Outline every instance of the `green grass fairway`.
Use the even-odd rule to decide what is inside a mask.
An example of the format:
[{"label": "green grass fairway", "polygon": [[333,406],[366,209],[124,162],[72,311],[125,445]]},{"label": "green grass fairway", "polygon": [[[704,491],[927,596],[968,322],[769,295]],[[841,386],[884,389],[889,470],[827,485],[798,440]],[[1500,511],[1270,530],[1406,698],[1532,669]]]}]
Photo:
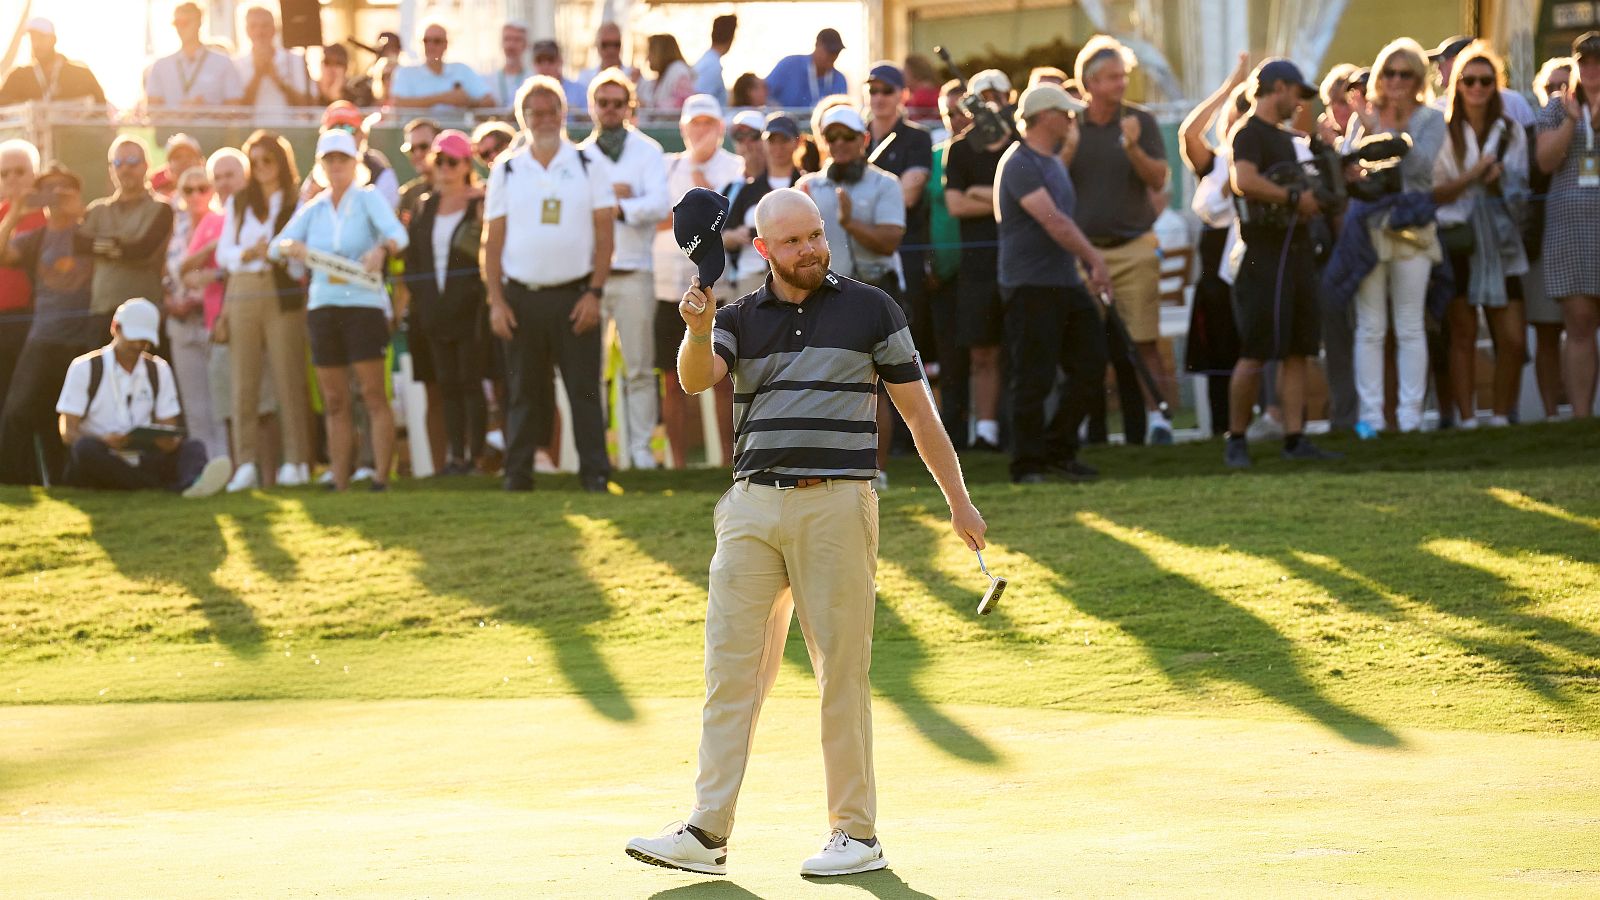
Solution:
[{"label": "green grass fairway", "polygon": [[620,724],[576,700],[321,701],[18,708],[2,714],[0,761],[9,773],[0,838],[11,896],[278,896],[1012,898],[1117,893],[1227,896],[1518,894],[1593,896],[1600,888],[1592,849],[1599,844],[1597,739],[1403,730],[1404,751],[1353,744],[1312,724],[969,707],[945,708],[952,721],[989,737],[1005,758],[991,765],[958,760],[926,740],[915,723],[888,705],[877,724],[883,836],[892,871],[809,885],[795,873],[826,832],[813,703],[783,699],[767,709],[724,881],[647,867],[623,856],[624,841],[679,814],[693,776],[696,703],[685,699],[638,701],[636,721]]},{"label": "green grass fairway", "polygon": [[968,461],[974,496],[991,524],[990,568],[1012,580],[998,613],[972,614],[985,582],[946,524],[941,498],[915,460],[896,461],[883,503],[874,675],[882,832],[894,872],[809,887],[793,873],[826,831],[813,685],[797,628],[758,739],[727,880],[717,884],[631,863],[621,844],[685,815],[691,797],[711,508],[727,483],[717,472],[623,474],[612,496],[584,495],[569,478],[546,479],[533,495],[504,495],[486,478],[401,485],[385,496],[294,490],[186,502],[174,498],[0,489],[0,847],[5,895],[733,897],[1020,897],[1091,894],[1600,895],[1600,424],[1567,424],[1329,444],[1352,458],[1307,469],[1258,446],[1255,471],[1225,473],[1217,444],[1089,451],[1107,477],[1093,486],[1012,487],[996,457]]}]

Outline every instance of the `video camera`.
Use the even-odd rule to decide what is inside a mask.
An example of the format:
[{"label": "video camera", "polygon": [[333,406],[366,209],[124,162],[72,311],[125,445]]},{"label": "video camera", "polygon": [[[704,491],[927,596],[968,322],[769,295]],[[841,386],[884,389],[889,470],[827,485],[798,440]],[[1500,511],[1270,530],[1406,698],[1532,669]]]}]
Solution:
[{"label": "video camera", "polygon": [[[1297,164],[1280,164],[1270,168],[1262,174],[1278,186],[1314,194],[1324,214],[1342,214],[1351,198],[1368,202],[1401,192],[1403,185],[1399,164],[1413,147],[1409,135],[1374,134],[1361,140],[1351,152],[1342,154],[1315,135],[1311,137],[1311,160]],[[1241,223],[1286,231],[1291,227],[1295,211],[1285,204],[1271,204],[1240,198],[1238,204]],[[1345,172],[1352,164],[1359,167],[1363,176],[1351,181]]]},{"label": "video camera", "polygon": [[[1006,115],[998,104],[986,101],[976,93],[964,93],[958,105],[972,121],[972,135],[978,146],[987,147],[1011,137],[1013,131]],[[966,84],[968,79],[955,64],[946,48],[937,45],[934,50],[954,78]]]}]

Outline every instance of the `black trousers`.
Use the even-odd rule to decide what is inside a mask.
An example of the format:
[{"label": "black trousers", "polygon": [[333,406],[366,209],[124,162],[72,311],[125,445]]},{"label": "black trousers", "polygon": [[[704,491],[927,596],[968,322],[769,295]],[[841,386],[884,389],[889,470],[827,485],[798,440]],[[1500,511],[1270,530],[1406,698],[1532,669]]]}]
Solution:
[{"label": "black trousers", "polygon": [[[1081,286],[1023,286],[1005,290],[1004,328],[1008,355],[1008,385],[1011,401],[1013,447],[1011,469],[1013,478],[1043,471],[1051,464],[1074,460],[1078,449],[1077,431],[1098,394],[1103,394],[1103,375],[1106,364],[1105,328],[1095,301]],[[1059,370],[1066,370],[1066,383],[1054,415],[1046,419],[1046,400],[1054,387]]]},{"label": "black trousers", "polygon": [[486,349],[476,335],[463,338],[441,338],[429,336],[418,344],[429,346],[433,379],[442,401],[442,413],[449,450],[449,458],[456,461],[476,460],[481,456],[486,432],[487,407],[482,385]]},{"label": "black trousers", "polygon": [[539,442],[550,433],[555,410],[551,387],[554,368],[560,368],[570,406],[573,432],[579,458],[580,476],[585,479],[610,476],[605,443],[605,427],[601,394],[601,329],[598,325],[582,335],[574,335],[569,317],[581,296],[580,284],[537,290],[509,281],[504,294],[518,324],[511,340],[505,342],[508,389],[506,470],[506,484],[519,487],[532,483],[534,459]]},{"label": "black trousers", "polygon": [[[45,474],[53,481],[59,480],[67,454],[59,434],[55,409],[69,364],[86,349],[79,345],[40,341],[26,343],[18,360],[0,414],[0,482],[19,485],[40,484]],[[46,472],[39,472],[36,442],[43,455]]]},{"label": "black trousers", "polygon": [[77,487],[110,490],[156,490],[181,491],[194,483],[206,465],[207,453],[203,443],[194,439],[186,439],[172,452],[153,451],[140,453],[136,464],[129,462],[97,438],[81,437],[71,447],[66,482]]},{"label": "black trousers", "polygon": [[32,319],[31,310],[22,310],[9,313],[0,312],[0,404],[2,404],[8,391],[11,378],[26,342]]},{"label": "black trousers", "polygon": [[968,420],[970,416],[970,382],[971,372],[969,348],[958,344],[958,324],[957,281],[953,278],[947,282],[939,284],[928,292],[940,367],[939,386],[939,410],[942,424],[957,451],[968,449]]},{"label": "black trousers", "polygon": [[[1137,352],[1135,348],[1123,341],[1114,327],[1107,320],[1103,326],[1107,351],[1116,382],[1125,439],[1128,444],[1141,445],[1145,443],[1147,424],[1145,398],[1131,354]],[[1107,421],[1108,413],[1107,394],[1102,376],[1090,409],[1090,443],[1105,443],[1107,436]]]}]

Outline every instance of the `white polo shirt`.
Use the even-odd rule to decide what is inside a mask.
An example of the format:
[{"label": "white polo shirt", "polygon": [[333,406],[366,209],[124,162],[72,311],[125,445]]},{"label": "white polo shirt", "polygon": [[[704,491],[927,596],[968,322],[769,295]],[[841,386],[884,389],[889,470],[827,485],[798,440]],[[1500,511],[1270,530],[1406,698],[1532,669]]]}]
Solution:
[{"label": "white polo shirt", "polygon": [[[117,362],[111,345],[77,357],[70,365],[56,406],[57,413],[81,417],[80,432],[87,437],[100,437],[110,434],[127,434],[135,428],[152,424],[155,420],[176,418],[181,412],[175,381],[170,366],[162,359],[146,354],[136,362],[131,374]],[[89,396],[91,360],[97,356],[103,356],[103,373],[101,382],[91,404]],[[146,359],[154,361],[158,374],[159,390],[153,389],[149,379]]]},{"label": "white polo shirt", "polygon": [[[670,216],[672,203],[669,195],[664,152],[658,142],[630,125],[626,126],[627,134],[623,151],[618,160],[611,162],[612,182],[630,185],[632,197],[617,199],[618,218],[615,227],[615,241],[612,269],[626,271],[649,271],[652,267],[652,245],[659,223]],[[595,134],[578,146],[592,159],[606,157],[595,144]]]},{"label": "white polo shirt", "polygon": [[225,105],[240,100],[244,92],[244,85],[231,59],[220,51],[204,46],[193,60],[186,58],[181,51],[154,61],[146,72],[144,78],[146,98],[172,108],[194,102],[209,106]]},{"label": "white polo shirt", "polygon": [[584,151],[587,161],[586,169],[574,144],[564,140],[548,169],[540,164],[527,146],[511,156],[502,156],[490,171],[485,202],[485,220],[505,219],[505,243],[501,260],[504,277],[530,286],[541,287],[567,283],[589,275],[593,269],[594,239],[593,212],[616,206],[610,162],[594,148]]},{"label": "white polo shirt", "polygon": [[[280,79],[298,92],[311,94],[308,70],[302,56],[288,49],[280,47],[274,51],[273,65]],[[289,109],[291,105],[288,98],[275,82],[264,78],[258,86],[253,109],[260,111]],[[254,77],[255,67],[252,50],[248,50],[233,58],[233,64],[243,86],[247,87]]]}]

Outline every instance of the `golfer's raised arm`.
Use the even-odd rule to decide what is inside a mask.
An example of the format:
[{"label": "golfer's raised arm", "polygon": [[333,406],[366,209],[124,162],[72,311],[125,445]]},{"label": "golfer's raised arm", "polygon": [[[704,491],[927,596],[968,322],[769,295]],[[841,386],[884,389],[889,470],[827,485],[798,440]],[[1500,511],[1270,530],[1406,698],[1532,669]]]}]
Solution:
[{"label": "golfer's raised arm", "polygon": [[700,393],[712,387],[728,374],[728,363],[713,350],[713,334],[717,309],[711,288],[700,289],[697,275],[679,305],[679,311],[687,327],[687,333],[679,348],[677,364],[679,382],[685,392],[692,395]]}]

